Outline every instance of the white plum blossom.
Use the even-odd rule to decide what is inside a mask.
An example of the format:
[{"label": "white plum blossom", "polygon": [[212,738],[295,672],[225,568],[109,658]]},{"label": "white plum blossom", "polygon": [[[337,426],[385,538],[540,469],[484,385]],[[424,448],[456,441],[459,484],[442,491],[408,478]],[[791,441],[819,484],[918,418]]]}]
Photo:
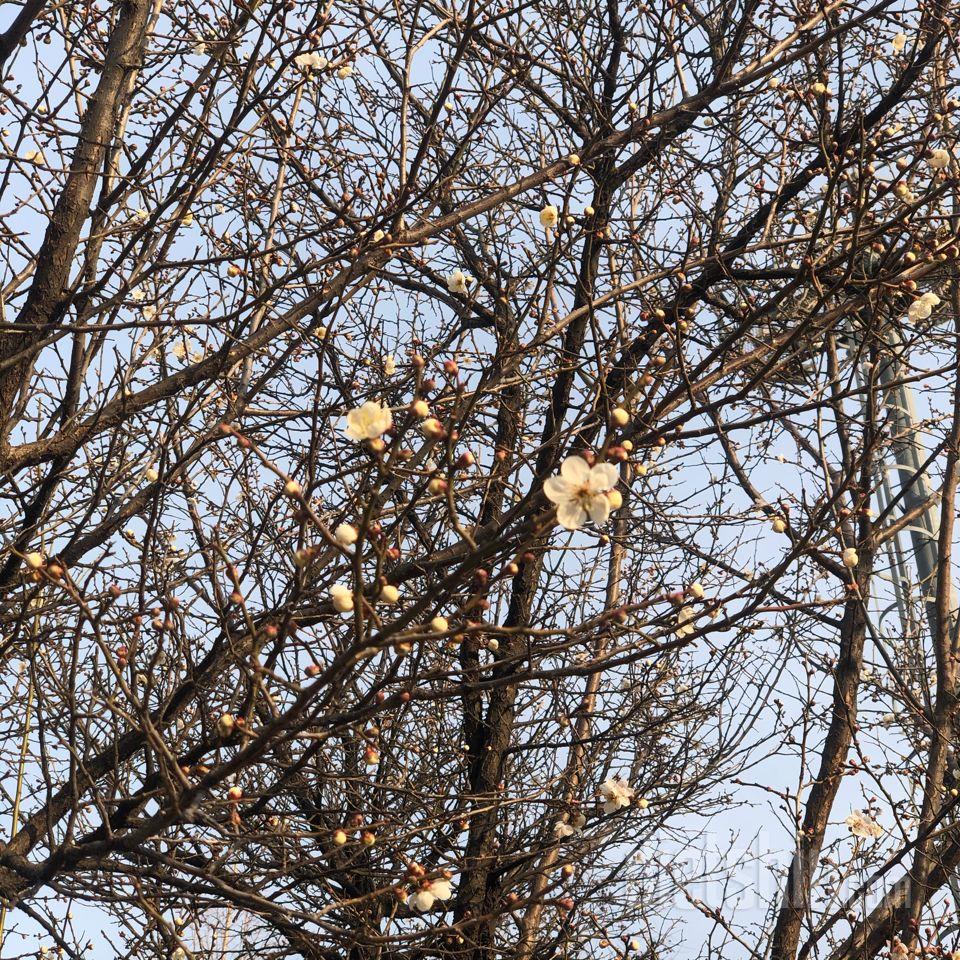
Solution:
[{"label": "white plum blossom", "polygon": [[586,817],[581,813],[577,813],[573,815],[568,814],[554,825],[554,832],[557,837],[561,839],[569,837],[578,834],[582,829],[586,823]]},{"label": "white plum blossom", "polygon": [[679,611],[677,615],[677,623],[675,633],[677,637],[682,639],[695,633],[697,628],[694,623],[696,616],[695,612],[691,607],[683,606]]},{"label": "white plum blossom", "polygon": [[901,32],[894,36],[891,42],[891,45],[895,53],[901,53],[905,48],[908,41],[908,37],[905,33]]},{"label": "white plum blossom", "polygon": [[359,442],[364,440],[377,438],[392,427],[392,415],[390,409],[374,401],[366,401],[363,405],[348,412],[345,433],[351,439]]},{"label": "white plum blossom", "polygon": [[309,72],[313,70],[321,70],[326,68],[328,64],[327,58],[314,51],[301,54],[294,58],[294,62],[296,66],[305,72]]},{"label": "white plum blossom", "polygon": [[539,221],[542,226],[546,228],[552,228],[556,226],[559,220],[559,211],[555,205],[550,204],[544,207],[539,214]]},{"label": "white plum blossom", "polygon": [[469,292],[469,286],[473,282],[473,278],[457,267],[447,276],[447,287],[449,292],[466,296]]},{"label": "white plum blossom", "polygon": [[604,813],[610,814],[629,806],[635,795],[635,791],[628,783],[617,778],[611,778],[602,783],[599,790],[604,801],[602,809]]},{"label": "white plum blossom", "polygon": [[544,493],[551,502],[557,505],[557,518],[561,525],[570,530],[575,530],[582,526],[588,517],[597,523],[604,523],[609,517],[611,505],[606,493],[618,483],[619,474],[615,465],[608,463],[597,464],[592,467],[582,457],[574,455],[566,458],[561,466],[560,475],[548,478],[544,485]]},{"label": "white plum blossom", "polygon": [[870,815],[859,810],[855,810],[846,818],[845,822],[851,833],[855,836],[863,838],[878,838],[882,836],[884,832],[883,828]]},{"label": "white plum blossom", "polygon": [[912,321],[920,320],[929,318],[933,309],[940,304],[941,300],[937,295],[931,292],[926,292],[919,298],[911,303],[908,309],[908,318]]},{"label": "white plum blossom", "polygon": [[950,154],[948,150],[943,148],[935,148],[932,152],[927,164],[934,170],[943,170],[949,165],[950,159]]},{"label": "white plum blossom", "polygon": [[452,895],[451,883],[445,877],[432,881],[427,885],[418,889],[407,898],[407,904],[412,909],[423,912],[431,909],[437,901],[447,901]]}]

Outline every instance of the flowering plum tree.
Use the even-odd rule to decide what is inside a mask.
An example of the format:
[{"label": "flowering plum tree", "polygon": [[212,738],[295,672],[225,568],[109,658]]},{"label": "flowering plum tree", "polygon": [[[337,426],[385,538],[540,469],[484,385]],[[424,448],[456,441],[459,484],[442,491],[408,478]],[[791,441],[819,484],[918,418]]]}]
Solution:
[{"label": "flowering plum tree", "polygon": [[[228,0],[21,0],[0,10],[0,756],[0,955],[69,957],[528,960],[947,956],[960,947],[955,918],[958,635],[952,554],[960,449],[960,222],[956,11],[946,0],[667,0],[661,3]],[[936,560],[913,570],[912,549]]]}]

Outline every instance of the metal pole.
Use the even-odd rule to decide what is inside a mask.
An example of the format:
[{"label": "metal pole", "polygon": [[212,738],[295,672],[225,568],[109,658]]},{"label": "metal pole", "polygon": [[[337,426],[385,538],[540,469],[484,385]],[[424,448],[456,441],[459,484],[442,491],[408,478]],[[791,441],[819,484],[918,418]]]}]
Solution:
[{"label": "metal pole", "polygon": [[[929,500],[931,492],[926,475],[922,470],[924,461],[923,448],[916,426],[915,406],[910,388],[899,381],[900,363],[895,359],[880,364],[878,379],[885,391],[884,405],[889,415],[893,464],[883,466],[888,476],[892,471],[896,476],[895,484],[899,489],[903,514],[918,509]],[[937,632],[936,586],[938,551],[939,511],[935,504],[928,504],[927,508],[915,518],[908,528],[921,596],[924,603],[931,635]],[[909,623],[908,612],[904,604],[901,608],[901,621],[906,633]],[[902,596],[898,590],[898,604]]]}]

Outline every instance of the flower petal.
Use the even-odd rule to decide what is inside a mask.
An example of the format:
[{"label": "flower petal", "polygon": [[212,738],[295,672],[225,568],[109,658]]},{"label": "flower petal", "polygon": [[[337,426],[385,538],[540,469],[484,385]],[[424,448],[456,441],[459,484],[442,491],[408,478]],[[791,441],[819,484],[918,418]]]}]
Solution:
[{"label": "flower petal", "polygon": [[591,470],[588,485],[591,492],[600,492],[608,490],[617,485],[619,478],[619,472],[616,466],[611,463],[601,463],[594,466]]},{"label": "flower petal", "polygon": [[588,462],[581,457],[575,455],[566,458],[561,466],[560,471],[561,476],[570,483],[576,486],[585,486],[589,481],[591,471]]},{"label": "flower petal", "polygon": [[611,509],[610,502],[604,494],[598,494],[590,497],[588,507],[590,517],[595,523],[600,524],[605,523],[609,516]]},{"label": "flower petal", "polygon": [[544,484],[544,493],[550,501],[556,504],[561,504],[571,499],[573,494],[571,486],[565,478],[557,476],[554,476],[547,479]]},{"label": "flower petal", "polygon": [[561,525],[570,530],[575,530],[580,528],[587,518],[587,514],[576,500],[568,500],[558,504],[557,517]]}]

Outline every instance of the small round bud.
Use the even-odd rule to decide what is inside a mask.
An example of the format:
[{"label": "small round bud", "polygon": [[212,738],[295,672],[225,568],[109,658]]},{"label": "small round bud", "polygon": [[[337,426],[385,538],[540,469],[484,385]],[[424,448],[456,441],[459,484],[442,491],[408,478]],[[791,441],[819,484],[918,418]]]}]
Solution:
[{"label": "small round bud", "polygon": [[341,546],[348,546],[356,543],[359,535],[357,528],[350,524],[346,523],[341,523],[336,528],[334,532],[334,537]]},{"label": "small round bud", "polygon": [[429,417],[424,420],[420,426],[421,432],[426,438],[434,440],[442,438],[444,434],[444,428],[440,421],[434,417]]},{"label": "small round bud", "polygon": [[391,604],[396,604],[399,600],[399,591],[397,587],[391,584],[387,584],[382,587],[379,596],[379,600],[384,603]]}]

